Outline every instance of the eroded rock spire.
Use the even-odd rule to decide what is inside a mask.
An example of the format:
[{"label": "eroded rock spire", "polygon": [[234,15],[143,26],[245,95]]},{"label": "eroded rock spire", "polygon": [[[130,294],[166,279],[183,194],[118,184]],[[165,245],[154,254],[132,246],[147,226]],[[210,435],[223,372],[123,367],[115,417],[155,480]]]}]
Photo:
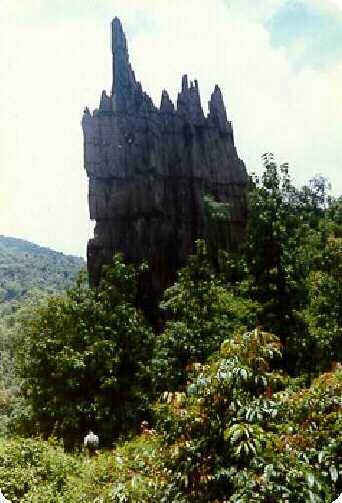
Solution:
[{"label": "eroded rock spire", "polygon": [[[91,219],[96,220],[95,237],[88,243],[88,267],[92,286],[99,282],[102,265],[110,263],[115,252],[122,251],[127,260],[134,262],[148,261],[150,268],[140,285],[139,304],[150,308],[156,305],[164,289],[174,281],[177,269],[182,266],[193,249],[195,238],[205,238],[214,264],[218,249],[236,249],[243,236],[246,218],[246,197],[248,178],[244,164],[237,155],[231,125],[228,121],[221,91],[217,86],[210,99],[208,116],[203,115],[198,82],[189,82],[187,76],[183,76],[181,89],[175,108],[166,90],[162,92],[160,109],[156,108],[136,78],[130,64],[126,39],[119,19],[115,18],[112,23],[113,83],[111,95],[102,93],[99,109],[91,114],[87,108],[82,121],[84,134],[85,166],[89,180],[89,203]],[[216,200],[229,203],[231,207],[231,218],[229,222],[211,222],[206,212],[203,198],[210,193]]]},{"label": "eroded rock spire", "polygon": [[136,80],[130,65],[125,34],[124,34],[120,20],[116,17],[112,22],[112,43],[113,65],[113,82],[112,87],[113,109],[116,112],[126,112],[137,90]]},{"label": "eroded rock spire", "polygon": [[130,64],[126,38],[120,21],[117,17],[112,20],[112,43],[113,65],[112,103],[114,112],[123,113],[127,112],[132,113],[136,112],[142,107],[148,110],[154,109],[152,101],[142,90],[141,84],[136,81],[135,75]]}]

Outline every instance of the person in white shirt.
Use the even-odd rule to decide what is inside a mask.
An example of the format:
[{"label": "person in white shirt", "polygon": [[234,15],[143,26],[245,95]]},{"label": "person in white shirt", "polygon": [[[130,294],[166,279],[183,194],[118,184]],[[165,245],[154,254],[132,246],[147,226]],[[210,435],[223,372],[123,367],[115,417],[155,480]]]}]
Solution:
[{"label": "person in white shirt", "polygon": [[84,446],[87,450],[90,456],[97,455],[98,453],[99,441],[99,437],[95,434],[94,434],[92,430],[89,430],[88,434],[84,437]]}]

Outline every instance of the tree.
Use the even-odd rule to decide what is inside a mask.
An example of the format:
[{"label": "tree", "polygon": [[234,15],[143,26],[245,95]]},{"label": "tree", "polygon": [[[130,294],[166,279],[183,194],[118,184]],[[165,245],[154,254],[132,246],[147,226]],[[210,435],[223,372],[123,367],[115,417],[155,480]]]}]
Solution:
[{"label": "tree", "polygon": [[21,327],[22,337],[18,355],[19,373],[23,380],[22,391],[30,408],[31,416],[26,424],[30,430],[45,436],[54,435],[63,438],[68,447],[80,441],[86,428],[91,426],[98,431],[102,442],[110,445],[115,437],[136,427],[147,406],[149,388],[146,368],[150,355],[152,340],[152,332],[145,322],[142,314],[134,306],[136,291],[137,271],[134,266],[125,264],[121,256],[116,254],[112,265],[105,270],[102,282],[98,288],[89,289],[81,277],[75,288],[68,291],[66,296],[52,297],[43,305],[38,308],[33,319]]},{"label": "tree", "polygon": [[261,179],[256,178],[255,187],[249,198],[249,216],[244,254],[248,270],[251,296],[262,304],[263,311],[260,322],[269,330],[280,336],[284,351],[283,363],[288,370],[298,367],[298,356],[306,353],[304,347],[307,334],[307,324],[301,313],[306,307],[309,300],[309,290],[308,277],[327,245],[328,233],[324,221],[327,207],[329,186],[326,180],[321,177],[315,178],[299,190],[292,185],[287,164],[277,167],[272,154],[265,154],[263,158],[264,162],[264,172]]},{"label": "tree", "polygon": [[302,349],[296,344],[292,351],[297,351],[302,369],[308,369],[318,372],[329,368],[332,362],[342,362],[342,239],[330,234],[326,240],[324,247],[318,245],[322,245],[321,238],[315,243],[317,247],[315,255],[316,267],[312,266],[307,278],[308,298],[307,304],[301,313],[307,326],[307,335],[302,341]]},{"label": "tree", "polygon": [[232,289],[223,282],[215,273],[209,262],[206,245],[199,239],[196,243],[196,253],[189,257],[188,265],[179,271],[176,283],[168,289],[165,293],[161,308],[167,312],[168,319],[164,331],[156,340],[153,359],[153,367],[154,379],[157,389],[177,389],[186,383],[186,367],[196,362],[205,362],[210,355],[218,349],[223,340],[238,331],[242,331],[254,325],[256,321],[258,307],[256,302],[235,295]]}]

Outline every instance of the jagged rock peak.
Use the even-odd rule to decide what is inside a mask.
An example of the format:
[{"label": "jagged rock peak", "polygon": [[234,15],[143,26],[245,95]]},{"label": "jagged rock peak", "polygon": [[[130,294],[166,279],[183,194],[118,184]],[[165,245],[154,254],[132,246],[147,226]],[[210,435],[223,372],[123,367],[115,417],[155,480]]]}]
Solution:
[{"label": "jagged rock peak", "polygon": [[217,127],[218,127],[221,133],[231,133],[231,123],[227,119],[227,115],[226,110],[223,99],[222,93],[218,85],[216,85],[212,94],[210,100],[208,104],[209,110],[209,114],[208,119]]},{"label": "jagged rock peak", "polygon": [[115,17],[112,21],[112,51],[113,53],[120,48],[125,49],[123,50],[127,51],[127,43],[125,34],[123,30],[121,22],[119,18]]},{"label": "jagged rock peak", "polygon": [[187,92],[188,90],[188,77],[186,74],[182,76],[182,92]]},{"label": "jagged rock peak", "polygon": [[151,99],[143,92],[140,83],[136,81],[135,76],[129,61],[129,57],[126,39],[120,20],[117,17],[112,20],[112,43],[113,65],[112,105],[113,111],[123,113],[133,113],[137,111],[142,107],[147,108],[153,107]]},{"label": "jagged rock peak", "polygon": [[184,115],[188,115],[190,111],[190,96],[188,84],[188,79],[186,74],[182,78],[181,91],[178,95],[177,102],[177,111],[183,113]]},{"label": "jagged rock peak", "polygon": [[[111,23],[112,35],[113,75],[112,93],[110,97],[103,91],[100,103],[99,111],[107,113],[113,112],[122,113],[131,113],[157,111],[157,108],[153,104],[152,99],[143,90],[141,84],[137,81],[129,60],[128,47],[125,34],[122,27],[121,22],[116,16]],[[165,113],[173,113],[177,111],[190,122],[198,125],[202,124],[206,120],[202,109],[198,80],[190,81],[190,87],[187,74],[182,76],[181,90],[177,98],[177,105],[176,110],[167,92],[163,90],[160,106],[160,112]],[[209,109],[208,122],[218,127],[223,134],[232,128],[227,120],[227,115],[220,88],[216,86],[209,102]]]},{"label": "jagged rock peak", "polygon": [[190,106],[191,116],[192,120],[196,123],[202,123],[204,120],[204,115],[201,103],[201,101],[198,84],[197,80],[196,79],[193,83],[191,80],[189,94],[190,92]]},{"label": "jagged rock peak", "polygon": [[216,84],[210,100],[209,103],[209,111],[211,106],[222,108],[225,108],[222,93],[220,87],[217,85]]},{"label": "jagged rock peak", "polygon": [[197,80],[193,81],[190,81],[190,87],[189,87],[187,74],[182,77],[182,82],[181,91],[178,95],[177,104],[177,111],[186,116],[189,121],[195,124],[201,124],[205,120],[204,115],[202,108],[198,84]]},{"label": "jagged rock peak", "polygon": [[162,92],[160,108],[160,112],[165,113],[171,113],[175,112],[175,109],[173,104],[170,98],[169,97],[168,92],[165,90],[162,91]]},{"label": "jagged rock peak", "polygon": [[102,112],[112,112],[112,104],[111,97],[107,95],[106,91],[104,90],[102,93],[101,97],[99,110]]}]

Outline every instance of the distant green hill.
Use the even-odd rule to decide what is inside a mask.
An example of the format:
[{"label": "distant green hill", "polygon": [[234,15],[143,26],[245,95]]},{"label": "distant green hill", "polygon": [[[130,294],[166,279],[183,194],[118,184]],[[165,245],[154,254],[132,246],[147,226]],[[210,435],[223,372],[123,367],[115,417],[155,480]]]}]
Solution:
[{"label": "distant green hill", "polygon": [[83,259],[54,251],[48,248],[41,247],[33,243],[20,239],[2,236],[0,234],[0,315],[8,314],[14,311],[21,300],[39,291],[50,293],[64,290],[72,284],[80,269],[85,268],[85,263]]}]

